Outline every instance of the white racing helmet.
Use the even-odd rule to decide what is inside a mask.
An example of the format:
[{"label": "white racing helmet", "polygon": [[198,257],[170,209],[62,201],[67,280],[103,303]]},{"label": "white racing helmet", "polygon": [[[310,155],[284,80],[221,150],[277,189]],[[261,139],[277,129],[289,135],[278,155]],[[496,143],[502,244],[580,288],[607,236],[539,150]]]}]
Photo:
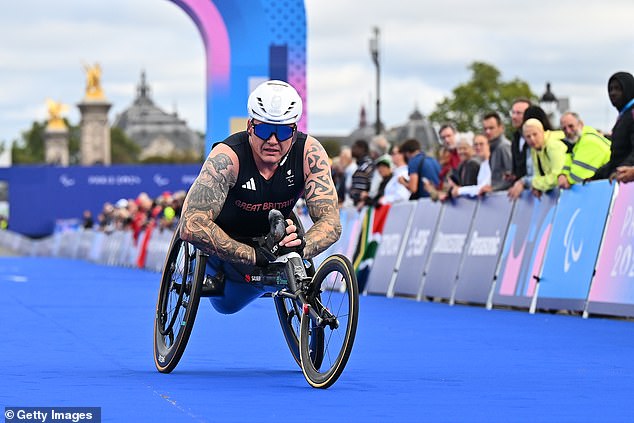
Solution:
[{"label": "white racing helmet", "polygon": [[301,118],[303,106],[301,98],[297,92],[292,86],[285,82],[280,80],[269,80],[256,87],[249,96],[247,105],[249,117],[267,123],[284,125],[298,122]]}]

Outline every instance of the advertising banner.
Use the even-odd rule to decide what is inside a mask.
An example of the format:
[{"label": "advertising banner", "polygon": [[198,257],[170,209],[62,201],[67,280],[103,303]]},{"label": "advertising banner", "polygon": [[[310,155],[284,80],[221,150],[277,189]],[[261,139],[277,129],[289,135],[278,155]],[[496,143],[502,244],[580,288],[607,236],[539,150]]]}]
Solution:
[{"label": "advertising banner", "polygon": [[524,307],[529,307],[535,290],[536,282],[533,275],[539,275],[552,226],[553,217],[559,191],[552,191],[543,195],[538,199],[527,189],[521,196],[516,202],[506,236],[497,274],[497,281],[493,298],[493,305],[502,305]]},{"label": "advertising banner", "polygon": [[433,202],[427,198],[417,200],[410,230],[405,240],[404,249],[399,268],[392,292],[387,294],[393,295],[408,296],[416,297],[419,293],[424,272],[431,248],[433,238],[441,212],[442,206],[440,202]]},{"label": "advertising banner", "polygon": [[382,234],[374,261],[368,279],[366,287],[367,293],[374,294],[386,294],[394,276],[398,269],[396,265],[401,252],[404,238],[410,218],[416,204],[415,202],[407,202],[403,203],[397,203],[391,206]]},{"label": "advertising banner", "polygon": [[9,187],[10,218],[9,229],[35,238],[52,234],[58,219],[66,219],[81,218],[83,211],[87,209],[96,217],[101,211],[105,202],[115,203],[120,199],[136,198],[142,191],[154,198],[166,191],[188,190],[200,171],[201,164],[194,165],[145,165],[141,166],[123,165],[82,167],[16,166],[0,170],[0,179],[8,181]]},{"label": "advertising banner", "polygon": [[589,296],[588,312],[624,316],[634,316],[634,194],[634,183],[618,184],[616,191],[616,196],[612,212],[610,216],[600,253],[596,274],[592,283]]},{"label": "advertising banner", "polygon": [[583,311],[589,291],[590,285],[596,262],[614,187],[608,180],[600,180],[582,186],[576,185],[561,192],[559,202],[554,216],[553,227],[539,283],[537,306],[539,308]]},{"label": "advertising banner", "polygon": [[449,299],[452,295],[458,270],[477,204],[477,200],[460,197],[444,204],[444,209],[434,238],[427,271],[423,281],[422,297],[433,297]]},{"label": "advertising banner", "polygon": [[489,296],[503,243],[513,206],[513,202],[509,201],[506,193],[495,193],[481,199],[475,214],[470,234],[467,242],[467,246],[459,272],[454,294],[453,301],[459,301],[473,303],[485,304]]}]

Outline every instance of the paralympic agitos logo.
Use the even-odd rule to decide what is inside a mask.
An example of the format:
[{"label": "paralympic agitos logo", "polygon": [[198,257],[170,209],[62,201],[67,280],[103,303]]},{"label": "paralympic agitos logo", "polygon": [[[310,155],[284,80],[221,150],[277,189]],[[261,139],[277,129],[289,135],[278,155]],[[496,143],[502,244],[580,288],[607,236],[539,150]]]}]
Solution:
[{"label": "paralympic agitos logo", "polygon": [[564,272],[568,272],[573,262],[577,262],[581,255],[583,248],[583,240],[575,247],[574,240],[574,225],[575,221],[581,210],[580,208],[577,208],[572,216],[565,232],[564,239],[563,243],[565,248],[564,267]]}]

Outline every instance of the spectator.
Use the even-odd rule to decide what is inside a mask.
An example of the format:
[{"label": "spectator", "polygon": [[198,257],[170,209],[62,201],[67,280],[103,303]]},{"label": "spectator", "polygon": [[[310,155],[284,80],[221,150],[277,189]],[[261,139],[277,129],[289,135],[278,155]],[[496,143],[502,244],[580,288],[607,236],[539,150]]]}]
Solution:
[{"label": "spectator", "polygon": [[[455,185],[464,186],[473,185],[477,184],[477,177],[480,167],[481,161],[485,159],[475,155],[475,152],[471,142],[467,139],[463,139],[458,142],[457,149],[461,161],[457,169],[452,175],[452,180]],[[480,138],[486,140],[486,139],[482,134],[474,136]]]},{"label": "spectator", "polygon": [[176,217],[176,213],[174,207],[172,206],[173,200],[171,193],[166,191],[161,195],[157,201],[157,203],[161,206],[162,210],[158,217],[159,224],[160,230],[167,229],[175,229]]},{"label": "spectator", "polygon": [[582,182],[593,177],[598,168],[599,168],[608,162],[610,158],[610,141],[603,137],[593,128],[589,126],[584,126],[583,122],[577,114],[573,112],[567,112],[562,115],[560,122],[561,127],[565,134],[564,142],[566,143],[568,150],[566,156],[566,162],[564,166],[563,171],[558,178],[558,187],[566,189],[570,188],[572,184]]},{"label": "spectator", "polygon": [[511,142],[504,136],[504,126],[498,113],[493,112],[485,115],[483,119],[483,129],[489,143],[490,153],[489,163],[491,168],[491,184],[482,188],[482,193],[494,191],[506,190],[511,186],[511,182],[508,177],[512,170],[512,163]]},{"label": "spectator", "polygon": [[530,187],[530,179],[533,174],[532,164],[528,146],[522,134],[522,125],[524,121],[525,112],[531,105],[530,100],[523,98],[518,98],[512,104],[510,112],[511,122],[514,131],[512,137],[511,143],[512,161],[512,169],[508,179],[513,183],[509,189],[509,196],[512,198],[517,198],[525,188]]},{"label": "spectator", "polygon": [[352,153],[350,147],[345,146],[341,150],[339,156],[339,165],[343,173],[342,177],[343,177],[341,189],[343,193],[343,199],[342,206],[350,206],[353,204],[350,195],[350,191],[352,183],[352,176],[357,168],[357,164],[355,160],[353,160]]},{"label": "spectator", "polygon": [[468,139],[464,138],[458,142],[457,149],[461,161],[457,169],[449,176],[448,181],[447,188],[441,191],[438,195],[440,200],[443,201],[454,196],[452,195],[458,192],[453,188],[464,186],[477,185],[477,176],[480,165],[480,160],[474,155],[474,151],[471,143]]},{"label": "spectator", "polygon": [[[530,105],[524,112],[524,120],[521,125],[529,119],[534,118],[541,122],[547,136],[562,140],[565,136],[563,132],[559,130],[554,130],[546,113],[540,106],[534,105]],[[534,164],[531,155],[528,154],[526,165],[527,174],[526,175],[514,183],[508,191],[509,198],[514,199],[518,198],[520,196],[524,189],[532,189],[532,179],[535,173]],[[526,146],[528,152],[530,150],[530,146]]]},{"label": "spectator", "polygon": [[82,228],[85,229],[92,229],[94,225],[94,221],[91,210],[84,210],[82,217]]},{"label": "spectator", "polygon": [[107,202],[103,204],[102,212],[98,215],[99,229],[106,233],[110,233],[115,230],[115,209],[111,202]]},{"label": "spectator", "polygon": [[[457,184],[452,187],[451,194],[452,197],[465,196],[469,196],[474,197],[483,194],[485,191],[485,187],[490,186],[491,182],[490,153],[490,145],[487,137],[481,134],[476,134],[474,137],[473,145],[475,156],[479,162],[477,174],[475,182],[471,184],[459,185]],[[472,180],[471,177],[465,178],[465,182]]]},{"label": "spectator", "polygon": [[373,174],[374,168],[373,162],[369,156],[369,147],[367,142],[363,140],[356,140],[352,147],[352,157],[356,160],[357,168],[353,174],[350,191],[350,197],[354,206],[359,207],[363,206],[365,197],[369,195],[371,180]]},{"label": "spectator", "polygon": [[332,179],[337,193],[339,208],[345,200],[345,174],[340,162],[340,158],[341,157],[337,156],[331,159],[331,173]]},{"label": "spectator", "polygon": [[449,178],[451,174],[455,169],[452,164],[452,154],[450,150],[443,145],[438,148],[438,160],[441,167],[440,169],[438,189],[442,190],[446,187]]},{"label": "spectator", "polygon": [[183,205],[186,195],[186,191],[182,190],[180,190],[173,193],[172,198],[172,206],[174,209],[177,222],[180,218]]},{"label": "spectator", "polygon": [[[378,159],[387,156],[389,151],[390,145],[385,136],[381,135],[376,135],[372,140],[370,144],[370,157],[376,164]],[[369,193],[370,197],[376,198],[378,194],[378,190],[383,178],[375,168],[373,172]]]},{"label": "spectator", "polygon": [[420,150],[420,143],[414,139],[410,139],[401,144],[399,149],[403,153],[408,165],[408,178],[401,176],[398,181],[408,188],[412,199],[430,197],[429,190],[439,186],[440,165],[436,159],[428,156]]},{"label": "spectator", "polygon": [[138,240],[141,233],[145,228],[148,222],[148,213],[151,206],[151,200],[145,192],[139,194],[135,200],[131,202],[129,210],[131,222],[131,228],[133,232],[133,237],[135,244]]},{"label": "spectator", "polygon": [[531,155],[536,172],[532,180],[532,191],[535,196],[539,198],[542,193],[556,188],[558,177],[561,173],[565,163],[567,147],[561,140],[550,136],[549,131],[545,131],[542,123],[538,119],[532,118],[526,121],[523,125],[523,135],[527,142],[531,148]]},{"label": "spectator", "polygon": [[449,123],[444,123],[440,128],[439,132],[439,136],[444,146],[448,151],[450,156],[448,162],[449,168],[453,170],[457,169],[460,163],[460,158],[457,149],[457,130],[453,124]]},{"label": "spectator", "polygon": [[390,155],[392,160],[393,167],[392,172],[392,176],[386,184],[383,197],[379,198],[379,204],[391,204],[409,200],[410,196],[410,192],[404,185],[399,182],[400,176],[407,177],[408,173],[408,169],[404,155],[400,152],[399,147],[395,145],[392,147]]},{"label": "spectator", "polygon": [[634,78],[630,73],[624,72],[617,72],[609,78],[608,85],[608,92],[611,104],[618,110],[619,115],[612,129],[611,137],[611,156],[609,161],[596,172],[594,179],[604,179],[614,177],[618,166],[634,166],[634,160]]},{"label": "spectator", "polygon": [[375,163],[375,173],[381,176],[381,180],[375,196],[367,196],[365,200],[367,205],[376,206],[374,207],[381,205],[380,201],[384,196],[386,186],[393,177],[392,170],[392,165],[390,157],[387,155],[385,155],[380,157]]},{"label": "spectator", "polygon": [[628,183],[634,181],[634,166],[619,166],[616,170],[616,180],[623,183]]}]

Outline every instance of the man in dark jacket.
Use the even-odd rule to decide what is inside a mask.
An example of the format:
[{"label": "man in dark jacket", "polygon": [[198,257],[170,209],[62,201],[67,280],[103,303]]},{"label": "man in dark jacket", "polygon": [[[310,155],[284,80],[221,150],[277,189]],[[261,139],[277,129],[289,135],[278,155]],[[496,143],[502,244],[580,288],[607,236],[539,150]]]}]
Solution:
[{"label": "man in dark jacket", "polygon": [[497,112],[492,112],[485,115],[483,119],[483,125],[484,133],[488,140],[491,153],[489,160],[491,171],[491,184],[482,188],[482,193],[506,190],[511,186],[512,181],[504,177],[512,171],[512,160],[511,143],[504,135],[504,127],[501,118]]},{"label": "man in dark jacket", "polygon": [[352,176],[352,182],[349,194],[355,206],[360,207],[365,204],[365,199],[368,195],[371,185],[372,178],[375,167],[373,162],[370,157],[370,153],[369,144],[364,140],[357,140],[352,146],[352,155],[357,164],[357,168]]},{"label": "man in dark jacket", "polygon": [[612,131],[611,136],[611,156],[608,163],[598,169],[593,179],[605,179],[614,176],[618,166],[634,166],[634,78],[631,73],[623,72],[618,72],[611,76],[608,82],[608,95],[613,106],[620,112]]},{"label": "man in dark jacket", "polygon": [[522,125],[524,121],[524,112],[531,104],[529,100],[524,98],[518,98],[512,104],[510,112],[513,131],[511,143],[512,159],[512,177],[514,181],[523,178],[527,173],[527,159],[530,160],[530,153],[527,154],[529,148],[524,139],[522,133]]}]

